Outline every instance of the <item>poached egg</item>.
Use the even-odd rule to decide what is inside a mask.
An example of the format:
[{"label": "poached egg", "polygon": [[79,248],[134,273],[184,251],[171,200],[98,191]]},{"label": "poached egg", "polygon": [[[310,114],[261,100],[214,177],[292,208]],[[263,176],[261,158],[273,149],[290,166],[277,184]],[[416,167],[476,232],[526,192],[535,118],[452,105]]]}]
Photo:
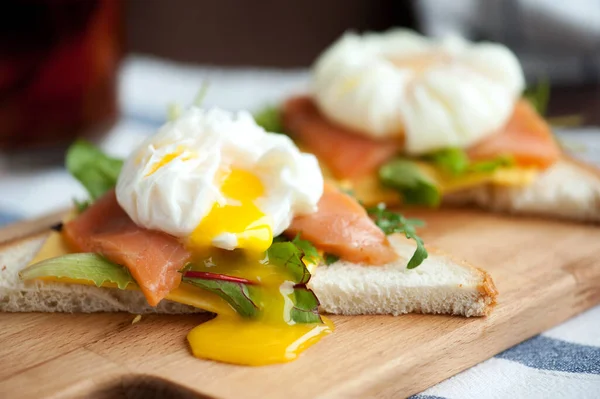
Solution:
[{"label": "poached egg", "polygon": [[294,216],[316,211],[318,202],[323,192],[323,178],[316,159],[313,155],[301,153],[288,136],[267,132],[257,124],[248,112],[233,113],[219,109],[205,110],[192,106],[177,119],[166,124],[156,134],[145,141],[125,163],[117,183],[116,192],[118,202],[135,223],[149,229],[158,230],[183,239],[191,250],[213,247],[231,250],[239,248],[255,253],[264,252],[271,244],[274,236],[281,234],[289,225]]},{"label": "poached egg", "polygon": [[392,30],[381,34],[369,33],[362,35],[347,33],[327,49],[317,60],[313,68],[312,93],[321,111],[331,120],[360,134],[375,138],[405,137],[405,151],[409,154],[418,155],[448,147],[467,147],[486,136],[492,134],[506,123],[524,87],[524,75],[516,56],[504,45],[489,43],[472,43],[457,37],[433,40],[407,30]]}]

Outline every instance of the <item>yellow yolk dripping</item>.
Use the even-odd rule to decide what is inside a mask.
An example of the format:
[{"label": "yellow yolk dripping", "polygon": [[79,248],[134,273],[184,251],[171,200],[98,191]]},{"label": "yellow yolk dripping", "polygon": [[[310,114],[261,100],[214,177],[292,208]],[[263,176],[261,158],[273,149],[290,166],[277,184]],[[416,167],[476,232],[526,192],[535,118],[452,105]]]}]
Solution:
[{"label": "yellow yolk dripping", "polygon": [[201,222],[189,238],[186,246],[196,252],[204,252],[213,245],[213,240],[220,235],[226,233],[234,234],[237,241],[236,248],[244,249],[254,253],[260,253],[266,251],[272,243],[273,237],[268,217],[256,206],[255,201],[264,194],[264,188],[257,176],[242,170],[233,170],[224,180],[220,190],[227,200],[226,204],[215,204],[209,213]]},{"label": "yellow yolk dripping", "polygon": [[[333,330],[332,322],[326,320],[322,323],[296,323],[290,316],[294,292],[292,278],[282,267],[271,264],[263,253],[271,246],[273,239],[269,218],[254,204],[264,193],[264,188],[259,178],[246,171],[234,169],[222,180],[221,191],[227,200],[226,204],[215,204],[187,241],[187,247],[194,252],[191,271],[229,276],[248,280],[247,294],[257,308],[256,314],[250,317],[244,317],[237,312],[234,316],[217,313],[217,317],[193,329],[187,336],[194,356],[236,364],[261,365],[292,361],[304,350]],[[225,233],[234,234],[237,241],[236,250],[230,251],[213,248],[212,244],[215,237]]]}]

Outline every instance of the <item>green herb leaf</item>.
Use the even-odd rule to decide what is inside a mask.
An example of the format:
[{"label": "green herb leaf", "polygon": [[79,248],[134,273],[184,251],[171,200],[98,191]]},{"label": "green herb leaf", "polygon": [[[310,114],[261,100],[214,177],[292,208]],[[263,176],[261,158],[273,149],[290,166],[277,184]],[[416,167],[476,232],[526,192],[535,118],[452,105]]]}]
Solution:
[{"label": "green herb leaf", "polygon": [[515,164],[513,157],[509,156],[497,156],[499,157],[489,160],[475,162],[470,164],[468,168],[468,172],[481,173],[490,173],[501,167],[509,167]]},{"label": "green herb leaf", "polygon": [[285,268],[295,284],[307,284],[310,278],[310,274],[304,263],[302,261],[303,251],[297,247],[294,243],[289,241],[283,242],[273,243],[267,252],[269,263]]},{"label": "green herb leaf", "polygon": [[490,173],[500,167],[512,166],[514,162],[513,158],[509,156],[502,156],[489,160],[471,162],[465,150],[458,148],[447,148],[424,156],[423,159],[433,164],[437,168],[448,174],[455,176],[459,176],[469,173]]},{"label": "green herb leaf", "polygon": [[82,140],[78,140],[71,145],[67,152],[66,161],[66,168],[86,189],[89,193],[93,201],[100,197],[115,186],[123,164],[122,160],[110,157],[105,154],[99,149],[87,141]]},{"label": "green herb leaf", "polygon": [[467,171],[470,163],[469,159],[465,151],[459,148],[449,148],[437,151],[422,157],[426,160],[434,164],[439,168],[447,173],[454,175],[460,175]]},{"label": "green herb leaf", "polygon": [[258,288],[247,284],[215,279],[210,279],[190,278],[184,277],[183,281],[213,293],[219,296],[225,300],[243,317],[251,318],[256,316],[259,312],[259,307],[255,298]]},{"label": "green herb leaf", "polygon": [[293,300],[294,305],[290,312],[291,319],[297,323],[322,323],[322,319],[318,312],[319,301],[313,291],[305,287],[295,287],[293,293],[292,302]]},{"label": "green herb leaf", "polygon": [[280,133],[285,134],[284,130],[280,111],[278,107],[272,106],[268,106],[259,111],[254,114],[254,118],[257,124],[262,127],[268,132]]},{"label": "green herb leaf", "polygon": [[398,213],[387,210],[385,204],[382,203],[374,207],[367,208],[367,212],[371,215],[376,225],[387,235],[398,233],[404,234],[409,239],[413,239],[417,245],[416,249],[408,263],[407,268],[412,269],[420,265],[428,256],[422,240],[416,233],[416,228],[424,226],[424,222],[418,219],[409,219]]},{"label": "green herb leaf", "polygon": [[324,257],[324,261],[327,266],[328,266],[336,262],[340,259],[339,257],[333,254],[327,253],[325,253]]},{"label": "green herb leaf", "polygon": [[136,285],[135,281],[125,268],[109,261],[99,255],[92,253],[77,253],[57,257],[41,261],[22,270],[19,275],[22,280],[27,280],[45,277],[70,278],[70,279],[92,281],[95,285],[99,287],[106,282],[111,282],[117,284],[118,288],[124,289],[130,284]]},{"label": "green herb leaf", "polygon": [[304,240],[300,238],[300,233],[298,233],[295,238],[291,241],[295,246],[303,252],[303,259],[311,263],[315,264],[319,264],[322,259],[318,251],[310,241]]},{"label": "green herb leaf", "polygon": [[77,211],[77,213],[81,213],[91,205],[91,201],[87,200],[88,201],[80,201],[76,199],[73,199],[74,204]]},{"label": "green herb leaf", "polygon": [[548,106],[550,97],[550,81],[546,78],[542,78],[533,86],[526,89],[523,95],[534,107],[540,115],[545,116],[547,111]]},{"label": "green herb leaf", "polygon": [[379,178],[383,185],[395,189],[400,192],[406,204],[416,204],[434,207],[439,205],[441,200],[441,194],[439,188],[434,180],[419,168],[419,166],[416,162],[402,158],[397,158],[381,166],[379,170]]}]

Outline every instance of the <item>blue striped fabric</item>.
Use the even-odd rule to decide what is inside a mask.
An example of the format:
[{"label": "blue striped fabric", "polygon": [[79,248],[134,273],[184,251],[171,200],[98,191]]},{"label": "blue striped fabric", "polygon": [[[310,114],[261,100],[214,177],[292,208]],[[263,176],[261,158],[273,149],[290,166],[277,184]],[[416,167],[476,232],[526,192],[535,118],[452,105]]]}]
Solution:
[{"label": "blue striped fabric", "polygon": [[9,212],[0,210],[0,227],[17,221],[21,219],[18,215],[12,212]]},{"label": "blue striped fabric", "polygon": [[587,345],[578,344],[547,337],[541,335],[528,340],[517,346],[509,349],[496,356],[498,358],[514,361],[533,368],[544,370],[549,370],[574,373],[579,373],[600,374],[600,347]]}]

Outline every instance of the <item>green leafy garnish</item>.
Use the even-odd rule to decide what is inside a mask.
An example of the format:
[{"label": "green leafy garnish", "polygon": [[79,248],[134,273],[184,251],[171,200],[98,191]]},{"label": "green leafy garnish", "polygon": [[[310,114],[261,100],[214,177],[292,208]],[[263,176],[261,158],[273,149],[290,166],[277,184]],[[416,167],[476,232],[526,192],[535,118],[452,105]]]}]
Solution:
[{"label": "green leafy garnish", "polygon": [[115,186],[123,164],[122,160],[111,157],[105,154],[99,149],[90,143],[84,140],[77,140],[68,148],[66,159],[66,169],[83,185],[90,195],[91,199],[95,200],[100,197]]},{"label": "green leafy garnish", "polygon": [[435,207],[439,205],[441,200],[441,194],[438,185],[431,177],[421,170],[416,162],[403,158],[396,158],[382,166],[379,170],[379,178],[383,185],[397,190],[403,196],[403,201],[407,204],[417,204]]},{"label": "green leafy garnish", "polygon": [[130,284],[136,285],[135,281],[125,268],[109,261],[99,255],[92,253],[75,253],[48,259],[27,267],[18,274],[22,280],[27,280],[46,277],[68,278],[70,279],[92,281],[96,286],[100,287],[103,283],[108,282],[115,283],[120,289],[124,289]]},{"label": "green leafy garnish", "polygon": [[377,226],[387,235],[398,233],[403,233],[408,239],[412,239],[417,243],[417,248],[408,262],[407,269],[413,269],[420,265],[428,256],[427,250],[425,249],[423,241],[416,233],[416,228],[424,226],[424,222],[418,219],[405,218],[403,215],[387,210],[385,204],[382,203],[374,207],[367,208],[367,211],[374,221]]},{"label": "green leafy garnish", "polygon": [[423,157],[426,161],[433,163],[437,167],[446,172],[453,175],[459,175],[465,173],[469,167],[470,161],[465,151],[459,148],[449,148],[437,151],[436,151]]},{"label": "green leafy garnish", "polygon": [[81,213],[91,205],[91,201],[88,200],[80,201],[76,199],[73,199],[73,202],[75,207],[77,211],[77,213]]},{"label": "green leafy garnish", "polygon": [[291,319],[297,323],[323,323],[318,311],[319,302],[313,291],[305,287],[295,287],[291,297],[292,301],[294,304],[290,312]]},{"label": "green leafy garnish", "polygon": [[183,281],[213,293],[219,296],[225,300],[243,317],[251,318],[256,316],[259,312],[259,308],[253,297],[255,297],[259,288],[243,283],[214,279],[186,278],[184,276]]},{"label": "green leafy garnish", "polygon": [[537,111],[540,115],[545,116],[547,111],[548,106],[550,97],[550,81],[546,78],[542,78],[533,86],[526,89],[523,95],[533,106]]},{"label": "green leafy garnish", "polygon": [[325,253],[324,258],[324,260],[325,264],[329,266],[330,265],[338,261],[340,258],[336,255],[328,253]]},{"label": "green leafy garnish", "polygon": [[270,264],[276,265],[284,268],[292,279],[295,284],[306,284],[310,278],[310,274],[302,260],[305,253],[293,243],[288,241],[289,242],[280,242],[272,244],[271,247],[267,250],[268,260]]},{"label": "green leafy garnish", "polygon": [[459,148],[449,148],[437,151],[423,157],[423,159],[429,162],[442,171],[453,176],[458,176],[470,173],[490,173],[501,167],[506,167],[514,165],[514,161],[512,157],[508,156],[499,156],[493,159],[481,161],[471,161],[465,151]]},{"label": "green leafy garnish", "polygon": [[300,233],[298,233],[295,238],[291,241],[295,246],[303,252],[303,259],[313,264],[317,264],[321,261],[321,257],[318,251],[310,241],[304,240],[300,238]]},{"label": "green leafy garnish", "polygon": [[280,111],[278,107],[272,106],[268,106],[254,114],[254,118],[257,124],[262,127],[268,132],[280,133],[285,134],[284,130]]},{"label": "green leafy garnish", "polygon": [[479,172],[486,173],[490,173],[501,167],[509,167],[514,166],[515,162],[513,157],[509,156],[499,156],[495,158],[488,160],[474,162],[470,164],[468,168],[468,172],[472,172],[476,173]]}]

